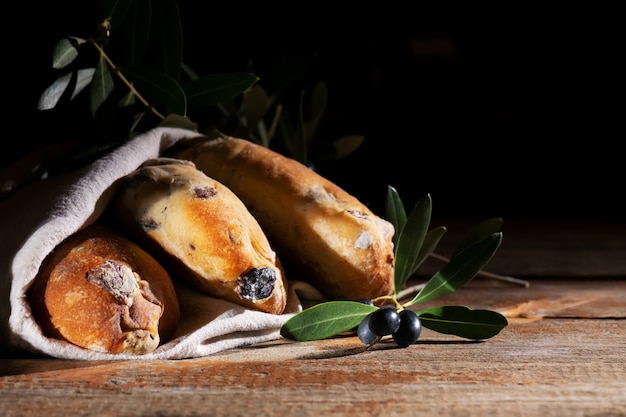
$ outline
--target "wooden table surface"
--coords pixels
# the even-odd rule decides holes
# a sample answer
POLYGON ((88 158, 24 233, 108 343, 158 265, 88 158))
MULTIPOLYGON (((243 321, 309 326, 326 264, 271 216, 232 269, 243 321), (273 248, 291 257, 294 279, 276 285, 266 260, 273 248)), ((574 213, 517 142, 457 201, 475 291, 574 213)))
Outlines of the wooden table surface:
MULTIPOLYGON (((404 416, 422 415, 451 416, 626 416, 626 223, 570 223, 517 221, 505 224, 503 244, 487 269, 492 272, 529 280, 528 288, 487 278, 477 278, 464 288, 436 302, 497 310, 508 317, 510 325, 492 339, 476 342, 425 330, 417 343, 405 349, 383 342, 366 351, 357 338, 349 336, 314 342, 293 342, 285 340, 230 350, 199 359, 163 361, 90 362, 50 359, 23 355, 0 359, 0 416, 40 415, 49 417, 83 415, 106 416, 185 416, 189 415, 268 416, 317 416, 321 415, 404 416)), ((443 255, 453 246, 458 235, 447 222, 449 232, 438 250, 443 255)), ((433 258, 423 271, 438 267, 433 258)), ((461 234, 464 223, 455 224, 461 234)))

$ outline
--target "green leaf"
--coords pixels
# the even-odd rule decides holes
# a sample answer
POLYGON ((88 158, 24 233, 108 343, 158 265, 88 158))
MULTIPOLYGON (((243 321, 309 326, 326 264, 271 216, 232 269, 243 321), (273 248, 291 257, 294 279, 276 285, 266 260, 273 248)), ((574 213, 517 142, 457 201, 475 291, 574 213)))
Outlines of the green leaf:
POLYGON ((96 67, 91 84, 90 97, 90 106, 92 115, 95 115, 97 111, 110 95, 114 88, 114 82, 105 59, 101 56, 96 67))
POLYGON ((158 52, 154 55, 155 67, 171 77, 176 81, 180 80, 183 52, 183 33, 178 6, 174 0, 152 0, 153 7, 152 16, 152 23, 151 40, 157 45, 153 48, 158 52))
POLYGON ((494 233, 500 232, 502 230, 503 220, 502 218, 492 218, 485 220, 472 229, 470 231, 459 243, 453 255, 459 252, 465 248, 478 241, 494 233))
POLYGON ((40 96, 38 103, 37 110, 48 110, 54 108, 58 103, 61 98, 67 89, 71 81, 72 73, 68 73, 58 78, 48 87, 44 91, 40 96))
POLYGON ((509 324, 506 317, 499 313, 494 311, 477 309, 473 310, 463 306, 444 306, 420 310, 415 313, 420 317, 422 326, 443 334, 450 334, 474 340, 481 340, 488 339, 496 335, 509 324))
POLYGON ((308 341, 325 339, 356 327, 369 314, 377 309, 377 307, 354 301, 331 301, 329 302, 321 303, 302 311, 289 319, 282 327, 280 332, 283 337, 299 341, 308 341))
POLYGON ((394 227, 395 231, 393 238, 394 245, 397 245, 397 241, 400 233, 406 222, 407 216, 403 203, 396 189, 390 185, 388 185, 385 209, 385 216, 387 220, 391 222, 394 227))
POLYGON ((269 109, 270 103, 268 96, 265 90, 261 85, 257 83, 247 90, 243 96, 241 108, 242 114, 245 119, 246 126, 249 131, 254 131, 258 126, 269 109))
POLYGON ((76 83, 70 99, 72 100, 82 91, 89 85, 91 84, 95 76, 96 68, 87 68, 85 69, 81 69, 77 71, 76 83))
POLYGON ((307 121, 304 114, 305 112, 304 99, 306 94, 304 90, 301 91, 296 130, 291 141, 291 149, 293 158, 304 164, 308 163, 308 155, 311 143, 315 135, 320 122, 326 109, 328 92, 326 83, 322 82, 318 82, 314 88, 309 105, 310 113, 310 117, 307 121))
POLYGON ((153 9, 153 2, 149 1, 132 1, 125 5, 116 3, 113 7, 113 15, 111 21, 111 32, 117 32, 111 38, 111 47, 116 50, 119 56, 117 65, 131 67, 140 65, 143 61, 147 48, 150 37, 152 23, 153 9))
POLYGON ((313 54, 304 53, 295 55, 290 54, 289 57, 281 57, 279 62, 274 65, 269 73, 262 76, 264 86, 270 97, 274 97, 278 95, 302 76, 306 70, 311 64, 315 57, 313 54))
POLYGON ((433 300, 453 292, 462 287, 472 280, 479 271, 486 265, 496 252, 502 241, 502 232, 492 234, 462 250, 456 255, 434 275, 430 279, 418 294, 407 305, 433 300))
POLYGON ((60 69, 65 67, 74 61, 78 55, 78 46, 86 42, 84 39, 73 37, 67 37, 69 38, 64 38, 58 41, 55 46, 53 52, 53 60, 52 67, 56 69, 60 69))
POLYGON ((250 73, 231 73, 227 74, 212 74, 201 77, 184 85, 183 89, 187 97, 187 103, 190 109, 195 109, 209 106, 213 106, 232 99, 245 91, 258 81, 258 77, 250 73))
POLYGON ((134 67, 130 68, 122 68, 121 71, 127 78, 133 82, 136 88, 142 96, 149 98, 154 103, 165 107, 171 112, 183 116, 187 114, 187 103, 184 91, 174 79, 163 72, 144 67, 134 67))
POLYGON ((312 140, 315 136, 319 125, 327 108, 328 90, 326 83, 322 82, 318 82, 315 86, 312 93, 310 104, 310 118, 304 124, 304 129, 305 133, 304 138, 304 145, 308 151, 310 147, 312 140))
POLYGON ((56 107, 62 96, 68 92, 70 87, 73 86, 73 88, 70 100, 72 100, 92 82, 94 76, 95 70, 94 68, 87 68, 85 69, 81 69, 73 73, 66 74, 60 77, 41 94, 38 104, 38 110, 48 110, 56 107))
POLYGON ((303 164, 307 164, 308 160, 307 133, 305 126, 303 111, 303 101, 305 92, 301 91, 300 99, 298 108, 297 119, 296 132, 293 134, 291 144, 292 158, 303 164))
POLYGON ((340 159, 345 157, 353 153, 356 149, 360 147, 364 141, 365 136, 361 135, 349 135, 340 138, 336 140, 332 143, 335 153, 335 159, 340 159))
POLYGON ((414 263, 413 270, 409 275, 409 277, 414 274, 418 270, 421 265, 430 255, 435 249, 439 243, 441 239, 448 229, 444 226, 440 226, 430 230, 426 235, 419 253, 414 263))
POLYGON ((405 286, 407 280, 419 265, 421 249, 430 224, 432 205, 431 197, 427 194, 418 201, 400 232, 396 245, 395 252, 394 281, 394 287, 396 294, 405 286))
POLYGON ((125 96, 120 99, 119 103, 119 107, 122 108, 129 107, 135 104, 136 102, 136 97, 131 90, 125 96))
POLYGON ((324 114, 327 108, 328 96, 328 88, 326 83, 319 81, 315 86, 311 98, 311 116, 313 119, 317 119, 321 118, 324 114))
POLYGON ((174 114, 170 114, 165 117, 166 118, 157 125, 160 127, 172 127, 179 128, 196 131, 198 130, 197 124, 187 117, 174 114))

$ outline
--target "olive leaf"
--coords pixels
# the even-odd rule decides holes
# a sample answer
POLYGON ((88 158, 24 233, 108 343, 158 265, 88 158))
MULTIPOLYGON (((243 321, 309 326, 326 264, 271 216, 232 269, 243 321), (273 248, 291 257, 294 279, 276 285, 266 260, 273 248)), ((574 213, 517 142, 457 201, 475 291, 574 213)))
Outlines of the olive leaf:
POLYGON ((395 231, 393 238, 394 245, 397 245, 397 243, 399 232, 404 226, 407 220, 407 215, 402 201, 396 189, 392 186, 388 184, 387 191, 387 197, 385 203, 385 218, 392 223, 395 231))
POLYGON ((110 16, 111 32, 116 35, 111 37, 111 47, 117 51, 119 64, 126 66, 136 66, 141 64, 145 56, 150 38, 151 27, 153 23, 153 2, 139 1, 132 1, 122 2, 116 1, 116 5, 108 5, 109 14, 105 14, 104 9, 100 14, 103 19, 110 16))
POLYGON ((156 1, 152 0, 152 21, 150 28, 152 32, 150 38, 154 42, 158 44, 154 49, 158 51, 152 58, 156 61, 152 65, 177 81, 180 81, 181 68, 183 60, 183 30, 178 7, 175 0, 164 0, 156 1))
MULTIPOLYGON (((263 77, 265 91, 257 90, 247 99, 239 96, 247 92, 260 78, 253 74, 251 60, 247 72, 199 76, 183 60, 183 21, 176 0, 135 1, 131 0, 97 0, 95 14, 98 23, 95 33, 85 38, 67 37, 58 41, 53 52, 52 66, 54 70, 65 70, 43 93, 38 102, 38 110, 51 110, 70 97, 79 73, 75 68, 67 69, 72 64, 76 64, 85 44, 96 49, 101 59, 105 57, 107 66, 102 62, 90 64, 97 72, 78 88, 91 87, 90 105, 92 109, 92 123, 109 141, 119 143, 140 131, 153 127, 170 114, 188 117, 191 110, 199 123, 207 123, 212 131, 259 140, 265 147, 270 147, 270 140, 276 136, 290 150, 294 147, 291 142, 297 138, 298 153, 291 156, 308 164, 308 150, 324 115, 328 99, 327 84, 320 82, 315 87, 309 104, 310 118, 293 117, 281 94, 289 98, 288 88, 298 80, 311 65, 315 55, 308 53, 293 55, 274 65, 263 77), (109 76, 119 77, 114 86, 109 76), (111 97, 118 97, 116 107, 111 97), (105 104, 107 111, 99 111, 105 104), (214 106, 218 109, 206 109, 214 106)), ((355 135, 338 143, 336 154, 345 156, 361 145, 363 138, 355 135)), ((296 113, 302 117, 302 101, 296 113)), ((84 61, 93 59, 92 55, 84 54, 84 61)))
POLYGON ((292 154, 292 158, 303 164, 307 165, 308 159, 308 149, 307 144, 308 140, 307 135, 306 125, 303 112, 303 104, 305 92, 301 91, 299 104, 298 108, 296 128, 293 136, 287 146, 290 147, 292 154))
POLYGON ((326 83, 322 82, 318 82, 315 86, 309 99, 308 108, 309 108, 308 117, 305 117, 305 110, 304 99, 306 94, 305 90, 301 91, 297 117, 297 122, 295 132, 292 138, 288 138, 289 142, 287 145, 292 150, 293 158, 304 164, 310 162, 308 156, 312 140, 315 136, 319 125, 326 110, 328 98, 328 89, 326 83))
POLYGON ((409 248, 410 255, 407 261, 401 260, 396 262, 394 274, 396 294, 405 286, 407 281, 419 268, 426 259, 436 248, 448 228, 440 226, 429 231, 425 234, 420 246, 416 242, 412 242, 416 233, 420 233, 424 230, 415 231, 410 229, 416 229, 420 226, 427 229, 430 222, 430 213, 432 209, 432 202, 428 202, 429 194, 422 199, 423 204, 418 203, 410 214, 411 222, 406 232, 403 233, 402 252, 398 248, 401 233, 407 225, 407 216, 404 206, 396 189, 392 186, 388 186, 387 198, 385 207, 386 211, 386 219, 392 223, 396 232, 393 238, 396 254, 405 252, 405 247, 413 245, 412 252, 409 248), (411 265, 405 265, 405 264, 410 259, 411 265), (399 267, 402 263, 403 267, 399 267))
POLYGON ((422 289, 407 305, 434 300, 455 291, 470 282, 476 275, 491 259, 501 244, 502 238, 502 232, 494 233, 468 246, 460 251, 450 259, 450 261, 431 277, 422 289))
POLYGON ((61 69, 72 63, 77 57, 79 53, 78 50, 79 46, 87 42, 83 39, 75 37, 67 37, 58 41, 55 46, 53 52, 53 62, 52 67, 56 69, 61 69))
POLYGON ((269 97, 276 97, 289 87, 293 85, 305 72, 311 65, 315 58, 315 55, 310 53, 297 53, 292 56, 286 57, 280 57, 280 59, 269 73, 263 75, 264 85, 269 97))
POLYGON ((98 110, 111 94, 114 88, 114 82, 105 59, 101 56, 95 69, 95 72, 91 81, 90 94, 90 106, 92 115, 95 115, 98 110))
POLYGON ((65 74, 59 77, 48 87, 44 90, 39 99, 37 109, 40 110, 50 110, 57 106, 62 97, 71 90, 70 100, 72 100, 86 87, 91 83, 95 72, 95 68, 87 68, 65 74))
POLYGON ((394 283, 394 287, 396 294, 404 287, 408 279, 427 255, 422 252, 422 246, 430 224, 432 205, 432 198, 427 194, 418 201, 405 223, 401 227, 395 249, 394 283))
POLYGON ((490 338, 496 335, 509 324, 506 317, 499 313, 491 310, 477 309, 474 310, 464 306, 440 306, 421 310, 416 312, 420 319, 422 326, 443 334, 450 334, 474 340, 482 340, 490 338))
POLYGON ((494 233, 498 233, 502 230, 503 222, 502 218, 497 217, 484 220, 468 232, 458 244, 452 256, 456 255, 460 251, 474 243, 494 233))
POLYGON ((332 301, 318 304, 306 309, 290 318, 281 328, 280 333, 283 337, 299 341, 308 341, 324 339, 331 337, 355 327, 369 314, 377 309, 377 307, 370 305, 354 301, 332 301))
POLYGON ((226 74, 211 74, 203 76, 188 83, 182 87, 187 98, 187 105, 193 109, 216 105, 229 100, 242 93, 259 80, 257 76, 251 73, 230 73, 226 74))
POLYGON ((96 70, 95 68, 86 68, 80 69, 76 72, 76 81, 71 95, 70 100, 72 100, 81 92, 88 86, 92 83, 96 70))
POLYGON ((348 135, 340 138, 332 142, 332 146, 334 150, 335 155, 335 159, 340 159, 345 157, 351 154, 364 143, 365 136, 361 135, 348 135))
POLYGON ((317 82, 313 89, 310 100, 310 117, 308 122, 306 123, 307 137, 312 137, 316 132, 327 109, 328 99, 328 85, 324 82, 317 82))
POLYGON ((186 116, 188 103, 185 93, 178 83, 174 79, 163 72, 146 67, 125 67, 120 70, 130 80, 131 80, 137 89, 142 91, 143 94, 151 100, 162 105, 171 112, 182 116, 186 116))
POLYGON ((419 255, 415 260, 413 270, 409 272, 409 277, 417 272, 422 263, 434 252, 444 234, 446 233, 447 229, 445 226, 439 226, 430 230, 426 235, 422 244, 419 255))
POLYGON ((265 89, 258 83, 255 84, 246 91, 242 98, 241 109, 242 114, 241 121, 248 129, 252 130, 258 127, 267 113, 271 105, 270 99, 265 89))

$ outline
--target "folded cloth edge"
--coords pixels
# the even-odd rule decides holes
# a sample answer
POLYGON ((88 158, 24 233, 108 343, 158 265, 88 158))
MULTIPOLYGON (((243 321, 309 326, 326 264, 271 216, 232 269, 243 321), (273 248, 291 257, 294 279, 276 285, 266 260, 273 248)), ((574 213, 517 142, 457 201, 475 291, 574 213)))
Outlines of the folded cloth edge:
MULTIPOLYGON (((0 232, 3 238, 0 248, 4 256, 0 263, 0 296, 4 299, 9 295, 8 309, 0 309, 0 340, 2 344, 1 349, 25 349, 36 353, 64 359, 97 360, 158 359, 177 359, 199 357, 239 346, 280 339, 279 329, 285 321, 301 308, 296 292, 290 290, 291 306, 283 316, 253 311, 240 311, 241 314, 222 317, 197 329, 190 335, 178 338, 161 346, 154 352, 144 355, 122 355, 90 351, 63 341, 47 338, 34 320, 25 298, 26 291, 34 279, 43 260, 63 239, 95 221, 100 215, 110 200, 116 181, 133 171, 148 159, 159 157, 164 150, 181 141, 193 139, 203 136, 197 132, 179 128, 161 127, 143 133, 81 170, 55 179, 48 184, 43 180, 27 190, 21 190, 21 195, 0 204, 0 232), (44 203, 47 196, 53 189, 57 190, 50 205, 44 203), (21 221, 13 221, 19 212, 21 221)), ((223 309, 242 309, 238 306, 226 302, 223 309)))

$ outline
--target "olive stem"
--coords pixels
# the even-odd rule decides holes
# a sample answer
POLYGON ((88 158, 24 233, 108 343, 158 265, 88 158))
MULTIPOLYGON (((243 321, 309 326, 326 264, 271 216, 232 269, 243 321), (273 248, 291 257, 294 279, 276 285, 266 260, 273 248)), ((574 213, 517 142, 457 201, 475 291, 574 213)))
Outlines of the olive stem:
POLYGON ((91 44, 96 48, 102 57, 107 63, 111 69, 111 70, 129 89, 134 96, 153 114, 158 118, 162 120, 166 118, 156 109, 137 91, 132 83, 126 78, 115 64, 111 60, 102 47, 93 38, 89 38, 88 41, 91 44))
POLYGON ((418 293, 427 284, 423 283, 420 283, 422 284, 418 284, 411 286, 407 287, 402 290, 398 292, 396 296, 398 300, 401 300, 408 297, 418 293))

